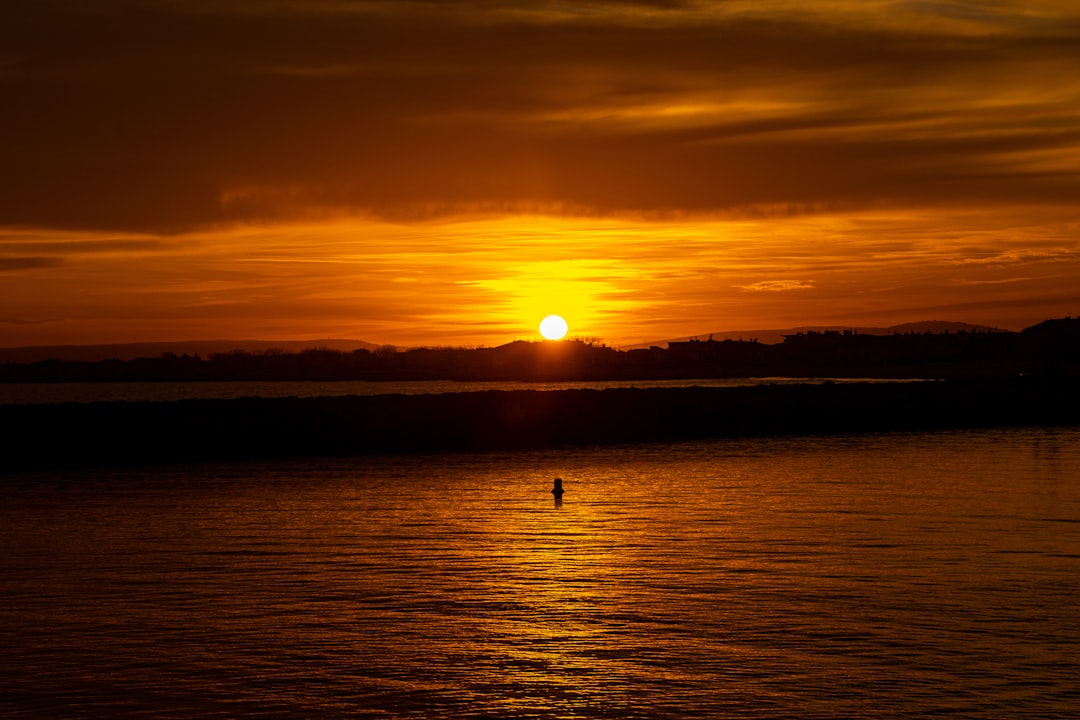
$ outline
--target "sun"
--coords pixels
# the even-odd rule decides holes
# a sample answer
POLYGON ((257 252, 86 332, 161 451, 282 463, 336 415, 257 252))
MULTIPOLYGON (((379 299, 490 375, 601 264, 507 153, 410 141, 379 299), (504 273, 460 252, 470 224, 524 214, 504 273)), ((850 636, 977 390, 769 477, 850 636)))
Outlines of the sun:
POLYGON ((560 340, 568 333, 568 324, 560 315, 549 315, 542 320, 539 326, 540 333, 546 340, 560 340))

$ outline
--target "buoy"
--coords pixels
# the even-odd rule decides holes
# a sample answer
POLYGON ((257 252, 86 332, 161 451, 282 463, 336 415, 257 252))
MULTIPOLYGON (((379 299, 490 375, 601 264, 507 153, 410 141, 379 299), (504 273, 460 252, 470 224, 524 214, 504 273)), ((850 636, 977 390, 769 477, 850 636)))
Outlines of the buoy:
POLYGON ((556 499, 561 498, 564 493, 564 490, 562 486, 562 478, 554 478, 554 486, 551 491, 556 499))

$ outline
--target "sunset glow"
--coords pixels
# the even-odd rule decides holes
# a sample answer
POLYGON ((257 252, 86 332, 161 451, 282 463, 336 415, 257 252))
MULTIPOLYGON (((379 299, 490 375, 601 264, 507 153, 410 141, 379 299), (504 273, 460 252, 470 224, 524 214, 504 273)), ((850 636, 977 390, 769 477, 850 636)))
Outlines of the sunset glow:
POLYGON ((558 307, 576 334, 619 346, 704 333, 821 324, 886 325, 923 320, 957 320, 1012 329, 1080 312, 1080 59, 1075 52, 1080 13, 1072 3, 801 3, 516 3, 511 10, 471 3, 270 3, 236 0, 205 6, 151 0, 140 14, 109 0, 54 11, 24 3, 5 19, 0 127, 5 161, 0 203, 0 346, 228 338, 299 339, 342 337, 399 345, 494 345, 536 336, 536 320, 558 307))

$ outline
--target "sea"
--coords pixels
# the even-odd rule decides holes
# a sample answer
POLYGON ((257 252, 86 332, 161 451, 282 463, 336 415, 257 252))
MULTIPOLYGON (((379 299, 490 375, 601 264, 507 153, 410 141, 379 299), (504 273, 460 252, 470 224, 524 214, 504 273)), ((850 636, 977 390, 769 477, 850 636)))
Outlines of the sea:
POLYGON ((1080 427, 737 439, 506 452, 257 461, 0 474, 0 718, 1080 718, 1080 427), (556 477, 567 491, 560 500, 550 493, 556 477))

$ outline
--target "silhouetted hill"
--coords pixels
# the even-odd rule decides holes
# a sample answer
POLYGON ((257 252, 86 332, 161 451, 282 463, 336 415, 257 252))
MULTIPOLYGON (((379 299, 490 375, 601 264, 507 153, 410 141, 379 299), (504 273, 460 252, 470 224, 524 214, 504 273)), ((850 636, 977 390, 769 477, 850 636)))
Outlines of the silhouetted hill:
POLYGON ((849 329, 796 331, 786 334, 780 343, 766 344, 753 339, 713 339, 669 342, 667 348, 621 350, 580 341, 548 342, 517 341, 493 348, 357 349, 347 352, 326 346, 335 341, 314 341, 298 353, 281 347, 252 351, 237 349, 203 355, 168 351, 152 357, 90 361, 52 359, 33 362, 0 362, 0 382, 258 381, 351 380, 376 381, 457 380, 480 381, 585 381, 755 377, 946 378, 1080 377, 1080 319, 1048 320, 1021 332, 997 331, 970 326, 913 324, 881 329, 878 333, 849 329))
POLYGON ((998 328, 961 322, 941 321, 921 321, 885 327, 858 327, 847 325, 813 326, 802 326, 785 329, 768 329, 733 331, 720 331, 625 347, 624 349, 642 349, 651 346, 664 346, 672 342, 684 342, 692 340, 753 340, 765 344, 777 344, 782 342, 785 336, 811 332, 841 332, 848 331, 863 335, 885 335, 915 333, 976 332, 1007 332, 998 328))
POLYGON ((278 349, 288 352, 299 352, 306 349, 319 348, 348 352, 358 349, 374 350, 380 346, 376 344, 352 339, 321 339, 296 341, 244 340, 206 340, 89 345, 35 346, 0 348, 0 362, 13 362, 26 363, 52 359, 68 361, 98 361, 108 359, 129 360, 139 358, 157 357, 167 353, 179 355, 199 355, 204 356, 235 351, 260 352, 271 349, 278 349))

